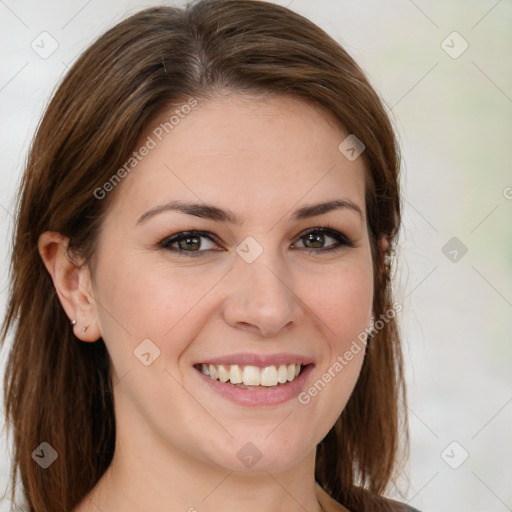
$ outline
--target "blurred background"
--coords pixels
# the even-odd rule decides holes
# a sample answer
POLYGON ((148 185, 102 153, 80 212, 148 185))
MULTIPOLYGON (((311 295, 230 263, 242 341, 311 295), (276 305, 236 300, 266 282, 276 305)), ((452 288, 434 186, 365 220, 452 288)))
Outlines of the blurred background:
MULTIPOLYGON (((404 218, 395 283, 396 300, 404 305, 400 317, 407 369, 411 447, 406 476, 400 479, 390 494, 425 512, 512 512, 512 203, 512 0, 433 1, 421 0, 276 0, 315 22, 341 43, 364 69, 388 108, 401 141, 404 218)), ((0 117, 4 120, 0 126, 0 316, 5 312, 15 193, 31 140, 46 103, 71 64, 98 35, 132 13, 159 2, 140 0, 0 0, 0 117)), ((2 423, 0 470, 0 512, 17 510, 8 498, 11 442, 2 423)), ((0 352, 2 374, 9 345, 0 352)), ((169 1, 162 4, 185 5, 169 1)))

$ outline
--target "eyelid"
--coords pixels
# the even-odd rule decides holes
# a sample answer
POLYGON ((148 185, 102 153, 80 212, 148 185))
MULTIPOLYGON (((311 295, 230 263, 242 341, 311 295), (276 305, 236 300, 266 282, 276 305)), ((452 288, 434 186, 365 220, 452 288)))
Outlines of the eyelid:
MULTIPOLYGON (((157 244, 163 248, 168 248, 173 243, 179 240, 188 236, 194 236, 207 238, 218 245, 220 240, 216 235, 208 231, 201 230, 197 229, 186 230, 177 232, 172 235, 166 237, 157 244)), ((195 252, 193 251, 181 251, 177 250, 180 252, 195 252)), ((199 253, 207 251, 195 251, 199 253)))
MULTIPOLYGON (((331 237, 339 243, 333 247, 320 248, 318 249, 305 247, 300 249, 309 253, 319 253, 332 251, 333 252, 337 249, 342 249, 346 247, 352 248, 356 246, 351 239, 342 232, 337 229, 332 227, 328 224, 323 224, 325 225, 312 227, 302 231, 297 235, 292 243, 294 244, 301 239, 311 233, 321 233, 331 237)), ((207 252, 216 251, 216 249, 210 249, 194 251, 188 251, 177 248, 171 247, 172 244, 188 236, 194 236, 206 238, 219 246, 220 238, 212 232, 197 229, 192 229, 177 232, 165 238, 157 244, 159 247, 173 251, 181 255, 190 256, 194 257, 207 252)))
MULTIPOLYGON (((349 247, 353 247, 355 246, 353 242, 350 238, 340 231, 334 228, 326 225, 307 229, 303 231, 297 236, 295 241, 299 240, 310 233, 314 233, 316 232, 320 233, 325 234, 336 240, 340 245, 344 245, 349 247)), ((327 251, 329 248, 318 249, 304 248, 305 250, 309 250, 314 252, 318 252, 327 251)))

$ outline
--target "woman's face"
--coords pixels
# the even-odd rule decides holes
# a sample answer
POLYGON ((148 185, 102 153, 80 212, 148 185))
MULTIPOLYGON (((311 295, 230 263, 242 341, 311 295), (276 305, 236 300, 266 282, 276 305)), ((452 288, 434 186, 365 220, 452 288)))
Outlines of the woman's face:
POLYGON ((167 111, 142 140, 141 146, 150 135, 156 143, 117 187, 99 239, 93 290, 96 307, 96 324, 112 359, 118 441, 137 438, 158 445, 174 455, 233 470, 258 471, 287 469, 312 452, 342 412, 357 380, 365 353, 360 334, 370 325, 373 294, 372 263, 365 214, 363 158, 349 159, 337 148, 349 134, 338 128, 327 114, 291 97, 267 98, 233 95, 212 102, 201 101, 159 141, 153 130, 170 117, 167 111), (266 385, 246 388, 213 378, 217 371, 219 378, 252 383, 262 379, 266 385), (304 209, 338 200, 338 208, 304 209), (176 234, 196 230, 202 232, 178 238, 176 234), (294 363, 305 367, 296 379, 294 363), (211 364, 209 377, 200 370, 211 364), (170 207, 180 203, 181 210, 170 207))

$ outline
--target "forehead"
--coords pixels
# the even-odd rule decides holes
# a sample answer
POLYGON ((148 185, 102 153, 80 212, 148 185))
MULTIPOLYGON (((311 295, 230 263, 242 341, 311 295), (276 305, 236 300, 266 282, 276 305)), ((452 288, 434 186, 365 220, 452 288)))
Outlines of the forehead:
POLYGON ((118 187, 112 205, 114 212, 130 219, 161 202, 175 199, 201 201, 222 205, 246 218, 256 215, 261 219, 262 215, 275 216, 276 212, 301 203, 309 203, 320 200, 348 197, 364 209, 364 182, 365 166, 362 157, 350 162, 337 148, 348 135, 330 112, 290 96, 259 97, 233 94, 206 101, 198 99, 196 107, 175 113, 179 106, 162 112, 141 140, 140 146, 152 146, 129 173, 118 187))

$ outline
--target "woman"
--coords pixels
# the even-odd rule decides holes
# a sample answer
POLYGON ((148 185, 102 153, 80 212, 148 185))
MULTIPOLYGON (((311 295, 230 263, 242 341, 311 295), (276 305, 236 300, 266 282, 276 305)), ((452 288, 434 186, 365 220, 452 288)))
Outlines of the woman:
POLYGON ((57 90, 41 122, 30 153, 21 188, 12 261, 12 287, 1 340, 13 329, 13 342, 5 377, 5 409, 14 434, 13 486, 18 469, 30 512, 274 510, 291 511, 404 511, 413 509, 382 497, 396 472, 400 430, 407 441, 405 416, 398 403, 405 400, 400 345, 390 281, 391 261, 400 224, 399 153, 392 127, 375 92, 354 60, 320 28, 286 8, 261 1, 200 1, 182 9, 165 7, 143 10, 109 30, 80 57, 57 90))

